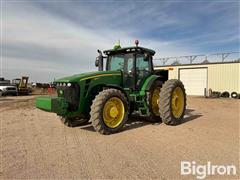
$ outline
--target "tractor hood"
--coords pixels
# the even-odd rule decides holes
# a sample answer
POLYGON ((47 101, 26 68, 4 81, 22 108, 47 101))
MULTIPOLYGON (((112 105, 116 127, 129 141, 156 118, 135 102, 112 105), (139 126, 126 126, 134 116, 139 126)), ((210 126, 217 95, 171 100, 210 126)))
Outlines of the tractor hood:
POLYGON ((71 76, 66 77, 55 80, 55 82, 76 82, 89 79, 103 76, 108 76, 121 75, 121 71, 93 71, 95 72, 90 72, 79 74, 78 74, 71 76))

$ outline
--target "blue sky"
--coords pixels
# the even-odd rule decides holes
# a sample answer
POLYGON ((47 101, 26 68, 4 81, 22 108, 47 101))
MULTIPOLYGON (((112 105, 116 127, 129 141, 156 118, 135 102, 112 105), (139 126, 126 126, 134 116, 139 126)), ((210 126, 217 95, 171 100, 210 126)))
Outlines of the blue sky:
POLYGON ((107 49, 112 48, 115 42, 120 39, 122 46, 132 46, 135 39, 139 39, 141 46, 147 47, 156 50, 155 58, 162 57, 198 54, 209 54, 217 52, 239 51, 239 19, 240 5, 239 1, 125 1, 93 1, 89 2, 79 1, 10 1, 2 1, 2 36, 1 40, 2 44, 2 76, 10 79, 24 75, 29 75, 32 81, 50 81, 55 78, 88 71, 96 70, 94 64, 97 49, 107 49))

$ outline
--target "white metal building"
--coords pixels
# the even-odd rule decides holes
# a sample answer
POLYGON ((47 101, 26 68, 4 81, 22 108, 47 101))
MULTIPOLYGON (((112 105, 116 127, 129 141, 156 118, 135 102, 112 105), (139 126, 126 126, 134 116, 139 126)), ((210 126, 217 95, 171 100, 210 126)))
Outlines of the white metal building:
POLYGON ((166 71, 169 79, 180 79, 185 86, 186 91, 187 95, 204 95, 204 88, 208 89, 210 88, 214 91, 218 91, 222 92, 227 90, 229 93, 234 92, 240 93, 240 62, 217 62, 219 63, 196 64, 175 65, 163 66, 157 66, 153 69, 157 70, 161 70, 166 71))

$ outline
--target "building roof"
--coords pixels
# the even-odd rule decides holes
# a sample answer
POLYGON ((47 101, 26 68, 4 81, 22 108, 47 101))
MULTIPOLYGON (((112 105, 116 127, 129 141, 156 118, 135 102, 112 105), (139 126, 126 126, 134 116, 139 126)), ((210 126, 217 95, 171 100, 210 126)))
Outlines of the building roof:
POLYGON ((135 52, 135 51, 146 52, 151 53, 149 54, 154 55, 155 53, 155 51, 153 50, 142 47, 137 46, 133 46, 131 47, 127 47, 115 49, 112 49, 103 51, 105 55, 120 53, 135 52))
POLYGON ((168 67, 177 66, 197 66, 206 65, 221 64, 225 64, 236 63, 240 63, 240 61, 228 61, 224 62, 212 62, 206 63, 202 62, 204 63, 198 63, 186 64, 182 64, 170 65, 172 64, 166 65, 155 65, 154 68, 168 67))

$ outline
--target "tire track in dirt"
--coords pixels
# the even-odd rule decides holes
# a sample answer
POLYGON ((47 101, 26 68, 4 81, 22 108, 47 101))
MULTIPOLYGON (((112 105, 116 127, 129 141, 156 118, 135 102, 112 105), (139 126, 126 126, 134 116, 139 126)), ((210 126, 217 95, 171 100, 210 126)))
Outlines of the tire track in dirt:
MULTIPOLYGON (((81 138, 82 140, 87 138, 86 134, 84 133, 79 136, 78 128, 76 128, 72 131, 73 140, 75 144, 75 148, 77 148, 77 152, 79 160, 82 162, 81 165, 81 169, 84 174, 83 175, 84 178, 88 178, 91 177, 91 174, 89 173, 88 164, 89 163, 88 160, 85 159, 85 151, 84 153, 83 149, 86 149, 86 142, 89 142, 87 141, 80 141, 81 138)), ((76 176, 73 178, 77 178, 76 176)), ((77 160, 73 161, 76 162, 76 161, 77 160)))

